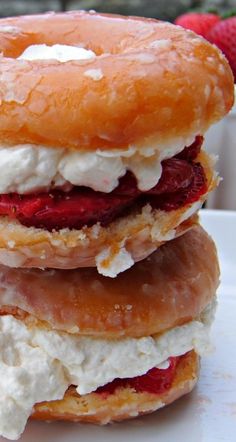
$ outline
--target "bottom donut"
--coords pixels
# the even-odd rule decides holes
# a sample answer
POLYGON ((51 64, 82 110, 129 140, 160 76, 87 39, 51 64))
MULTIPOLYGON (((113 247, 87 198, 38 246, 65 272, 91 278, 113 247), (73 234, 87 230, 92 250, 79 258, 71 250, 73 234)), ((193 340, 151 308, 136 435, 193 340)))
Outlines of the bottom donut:
POLYGON ((214 315, 216 300, 216 291, 219 281, 219 270, 216 249, 213 241, 200 226, 197 225, 182 236, 166 243, 150 256, 119 275, 114 280, 99 275, 95 268, 82 268, 75 270, 61 270, 17 269, 0 266, 0 435, 12 439, 17 439, 23 431, 29 417, 37 419, 79 421, 103 424, 126 419, 154 411, 172 402, 192 389, 198 378, 199 357, 206 355, 211 349, 209 334, 214 315))
MULTIPOLYGON (((67 390, 63 399, 55 401, 45 402, 36 405, 31 418, 39 420, 53 421, 54 420, 60 420, 76 422, 88 422, 98 424, 107 424, 116 421, 120 421, 136 417, 140 415, 151 413, 173 402, 193 389, 198 379, 199 371, 199 357, 193 350, 180 357, 176 366, 172 381, 166 384, 163 392, 137 391, 133 386, 117 386, 114 391, 106 391, 106 389, 96 392, 81 396, 76 392, 76 388, 72 386, 67 390)), ((153 385, 153 390, 158 389, 158 385, 153 385)), ((151 385, 148 389, 151 390, 151 385)))

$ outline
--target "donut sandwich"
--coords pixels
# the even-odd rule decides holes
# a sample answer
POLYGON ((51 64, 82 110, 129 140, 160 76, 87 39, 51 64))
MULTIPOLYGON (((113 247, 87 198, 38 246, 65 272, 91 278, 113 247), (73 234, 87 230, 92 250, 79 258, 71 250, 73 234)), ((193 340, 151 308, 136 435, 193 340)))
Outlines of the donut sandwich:
POLYGON ((0 377, 0 435, 13 440, 20 437, 29 418, 48 421, 59 420, 104 424, 127 419, 155 411, 191 391, 198 379, 200 357, 210 352, 209 331, 214 315, 219 277, 219 266, 214 242, 198 223, 198 210, 220 180, 214 168, 215 159, 203 150, 204 134, 209 127, 227 114, 233 103, 233 77, 227 61, 218 49, 202 38, 177 26, 157 20, 74 11, 70 13, 49 13, 42 15, 15 17, 0 20, 0 377))

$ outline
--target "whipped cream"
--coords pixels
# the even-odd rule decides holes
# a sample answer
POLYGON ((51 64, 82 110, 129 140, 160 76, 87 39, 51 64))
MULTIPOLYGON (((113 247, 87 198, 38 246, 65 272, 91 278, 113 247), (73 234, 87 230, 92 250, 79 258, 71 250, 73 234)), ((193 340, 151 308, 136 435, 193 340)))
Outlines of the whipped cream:
POLYGON ((117 251, 114 252, 111 247, 104 248, 96 257, 95 259, 98 272, 104 276, 114 278, 120 273, 128 269, 134 265, 134 261, 130 253, 126 249, 123 244, 119 246, 121 247, 117 246, 117 251))
POLYGON ((56 60, 60 62, 64 62, 76 60, 85 60, 92 59, 96 57, 96 55, 93 51, 84 49, 85 48, 75 46, 67 45, 56 44, 51 46, 47 46, 46 44, 39 44, 37 45, 32 45, 26 48, 24 52, 17 58, 20 60, 56 60))
POLYGON ((136 176, 139 189, 146 192, 157 184, 161 176, 162 170, 161 161, 172 157, 181 151, 185 145, 190 145, 195 137, 185 140, 181 138, 175 140, 164 147, 156 145, 141 147, 133 145, 123 149, 99 150, 74 150, 66 148, 50 148, 45 146, 29 144, 10 146, 0 145, 0 194, 14 192, 24 194, 49 190, 53 188, 62 188, 68 191, 72 185, 89 187, 97 191, 109 193, 117 187, 120 178, 129 170, 136 176))
POLYGON ((23 431, 35 403, 53 400, 62 399, 67 388, 72 384, 77 386, 77 391, 82 395, 95 391, 99 387, 117 378, 133 377, 144 374, 153 367, 167 368, 168 364, 168 357, 181 355, 193 349, 199 354, 204 354, 210 350, 209 339, 209 327, 215 305, 211 305, 205 312, 200 319, 172 329, 160 335, 140 338, 127 338, 114 340, 98 339, 35 327, 28 328, 24 323, 10 315, 0 316, 0 387, 1 391, 0 406, 0 435, 12 439, 17 439, 23 431))

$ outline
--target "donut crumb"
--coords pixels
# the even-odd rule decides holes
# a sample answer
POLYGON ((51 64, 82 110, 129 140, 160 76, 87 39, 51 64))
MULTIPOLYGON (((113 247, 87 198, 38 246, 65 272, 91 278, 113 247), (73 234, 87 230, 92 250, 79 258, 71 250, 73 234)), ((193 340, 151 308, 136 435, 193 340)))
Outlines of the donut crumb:
POLYGON ((166 49, 171 47, 172 46, 172 42, 171 39, 162 39, 158 40, 154 40, 149 44, 149 48, 158 49, 162 49, 162 48, 166 49))
POLYGON ((7 243, 7 244, 10 249, 14 248, 16 243, 15 242, 14 240, 9 240, 7 243))
POLYGON ((98 81, 102 79, 103 78, 103 74, 101 69, 89 69, 84 72, 84 76, 88 77, 94 80, 94 81, 98 81))

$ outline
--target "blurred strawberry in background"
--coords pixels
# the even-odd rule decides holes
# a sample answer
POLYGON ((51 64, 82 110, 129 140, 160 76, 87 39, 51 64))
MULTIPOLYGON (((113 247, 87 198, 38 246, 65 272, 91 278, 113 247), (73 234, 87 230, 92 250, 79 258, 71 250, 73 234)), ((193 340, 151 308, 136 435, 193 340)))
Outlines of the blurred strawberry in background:
POLYGON ((217 14, 209 13, 204 13, 190 12, 179 16, 175 21, 175 24, 183 27, 187 29, 191 30, 200 35, 206 38, 206 36, 210 29, 217 23, 221 20, 219 16, 217 14))
POLYGON ((208 40, 216 45, 220 48, 227 58, 229 62, 234 75, 235 83, 236 81, 236 16, 218 22, 218 23, 210 29, 206 36, 208 40))
MULTIPOLYGON (((206 207, 212 209, 227 209, 236 210, 236 199, 235 195, 236 181, 235 167, 236 153, 236 139, 235 135, 236 119, 236 103, 230 114, 220 122, 210 128, 210 129, 205 135, 205 139, 204 146, 208 152, 219 156, 218 167, 219 175, 225 177, 219 188, 210 195, 207 200, 206 207), (221 155, 222 147, 224 148, 224 156, 221 155)), ((236 11, 228 11, 225 16, 216 13, 190 12, 177 17, 175 23, 200 35, 220 48, 227 58, 233 72, 235 83, 236 83, 236 11)), ((235 95, 236 93, 236 84, 235 85, 235 95)))
POLYGON ((190 12, 180 16, 175 20, 175 24, 179 25, 187 29, 189 29, 202 36, 212 43, 213 43, 220 48, 227 58, 229 62, 234 75, 235 83, 236 81, 236 15, 225 19, 216 14, 210 13, 206 13, 190 12))

